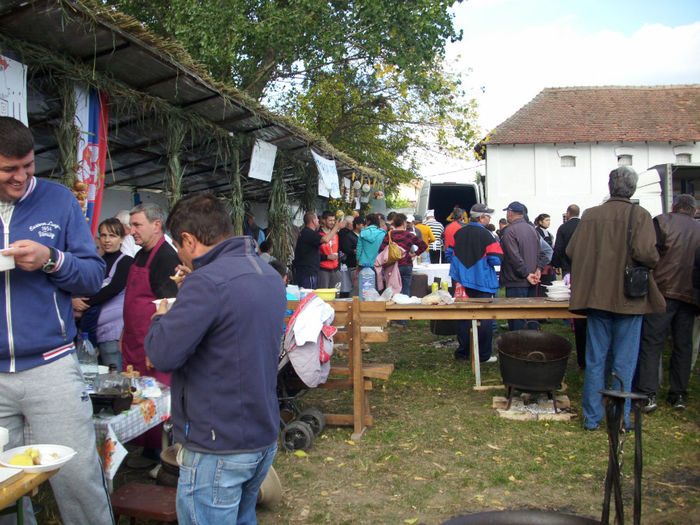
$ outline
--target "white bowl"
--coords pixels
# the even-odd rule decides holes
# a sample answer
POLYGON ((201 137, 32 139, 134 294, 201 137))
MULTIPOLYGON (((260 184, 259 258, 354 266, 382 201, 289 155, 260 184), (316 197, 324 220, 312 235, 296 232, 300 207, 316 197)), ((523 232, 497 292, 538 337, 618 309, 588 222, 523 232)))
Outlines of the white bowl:
POLYGON ((31 473, 46 472, 56 470, 71 459, 76 455, 76 451, 69 447, 60 445, 44 444, 30 445, 18 447, 0 453, 0 465, 11 468, 21 469, 26 472, 31 473), (29 447, 39 451, 42 464, 37 465, 27 466, 14 465, 10 463, 11 458, 26 451, 29 447))

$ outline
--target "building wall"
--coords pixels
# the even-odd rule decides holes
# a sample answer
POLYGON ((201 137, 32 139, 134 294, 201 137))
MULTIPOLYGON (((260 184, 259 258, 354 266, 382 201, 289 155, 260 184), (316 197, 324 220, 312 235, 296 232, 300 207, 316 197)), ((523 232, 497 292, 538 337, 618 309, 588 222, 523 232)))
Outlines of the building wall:
MULTIPOLYGON (((487 146, 486 165, 486 192, 488 205, 496 210, 492 223, 505 216, 503 209, 512 201, 519 201, 527 206, 531 220, 541 213, 548 213, 552 219, 551 231, 555 234, 568 205, 577 204, 583 209, 600 204, 608 195, 607 183, 609 172, 618 166, 618 155, 632 154, 632 167, 641 175, 654 165, 675 162, 677 153, 690 153, 692 163, 700 163, 700 144, 674 145, 667 143, 583 143, 579 144, 499 144, 487 146), (561 156, 575 156, 576 167, 561 167, 561 156)), ((641 189, 642 176, 635 198, 640 198, 640 204, 648 209, 652 216, 661 212, 661 202, 656 193, 661 187, 651 186, 641 189)))

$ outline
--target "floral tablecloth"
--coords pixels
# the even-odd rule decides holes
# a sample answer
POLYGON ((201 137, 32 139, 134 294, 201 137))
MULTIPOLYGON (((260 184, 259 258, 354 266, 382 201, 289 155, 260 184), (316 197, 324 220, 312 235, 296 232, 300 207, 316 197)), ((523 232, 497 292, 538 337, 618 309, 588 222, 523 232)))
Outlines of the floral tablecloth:
POLYGON ((146 399, 139 404, 133 405, 129 410, 116 415, 101 412, 93 417, 98 449, 107 478, 112 480, 122 461, 127 454, 122 444, 131 440, 168 419, 171 413, 170 404, 170 387, 162 387, 162 393, 160 397, 146 399))

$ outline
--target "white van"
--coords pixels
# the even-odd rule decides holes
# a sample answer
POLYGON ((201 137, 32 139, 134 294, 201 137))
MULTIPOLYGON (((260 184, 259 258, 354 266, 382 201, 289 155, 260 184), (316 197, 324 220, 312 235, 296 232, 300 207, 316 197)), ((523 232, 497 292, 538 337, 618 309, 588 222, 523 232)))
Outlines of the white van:
POLYGON ((416 207, 416 211, 425 221, 425 215, 428 209, 434 210, 436 220, 447 225, 447 219, 456 204, 467 212, 474 204, 483 202, 483 193, 480 185, 473 183, 441 182, 436 182, 427 180, 422 183, 416 207))

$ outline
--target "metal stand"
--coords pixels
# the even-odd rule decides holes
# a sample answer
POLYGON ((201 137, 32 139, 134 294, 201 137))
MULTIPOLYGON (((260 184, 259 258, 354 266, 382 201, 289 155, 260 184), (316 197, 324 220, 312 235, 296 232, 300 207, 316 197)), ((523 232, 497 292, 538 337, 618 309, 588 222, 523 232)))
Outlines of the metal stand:
POLYGON ((624 428, 624 404, 627 399, 631 399, 634 416, 635 446, 634 477, 635 482, 634 493, 633 524, 637 525, 641 524, 641 489, 642 467, 642 442, 641 409, 648 397, 634 393, 611 390, 601 390, 606 412, 606 419, 609 447, 609 458, 605 484, 605 489, 601 521, 601 525, 608 525, 609 521, 611 491, 614 495, 615 501, 615 522, 620 525, 624 524, 624 512, 621 487, 621 469, 624 457, 623 445, 627 431, 624 428), (624 433, 621 440, 620 432, 624 433))

